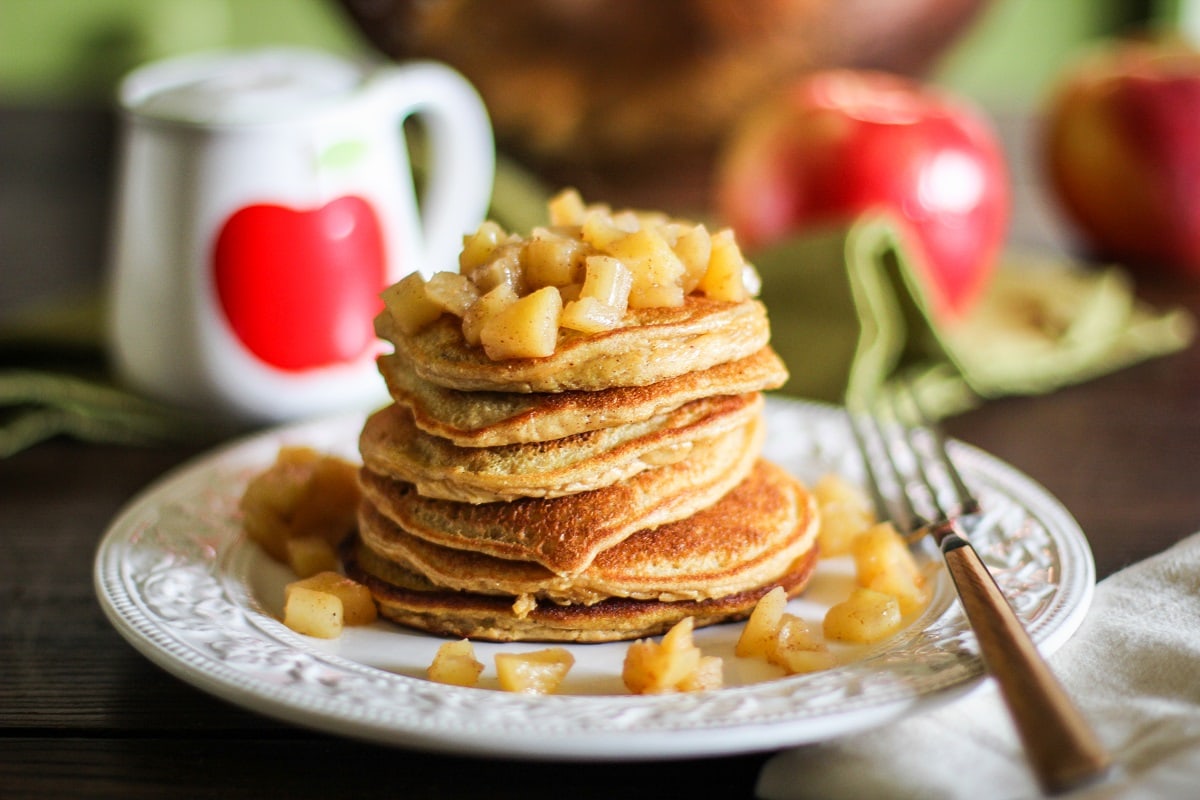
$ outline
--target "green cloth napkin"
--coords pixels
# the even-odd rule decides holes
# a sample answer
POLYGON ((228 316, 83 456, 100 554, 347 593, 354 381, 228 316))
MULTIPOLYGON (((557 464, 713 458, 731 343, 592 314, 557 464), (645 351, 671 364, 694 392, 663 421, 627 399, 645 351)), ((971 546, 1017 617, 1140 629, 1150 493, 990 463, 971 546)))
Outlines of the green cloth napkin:
POLYGON ((1195 326, 1184 309, 1155 310, 1136 300, 1129 278, 1119 267, 1092 268, 1058 260, 1006 256, 978 306, 958 323, 940 324, 930 315, 925 297, 893 222, 885 215, 871 215, 847 224, 792 239, 756 255, 754 261, 763 279, 763 297, 771 316, 772 344, 789 366, 791 377, 783 392, 831 402, 868 395, 902 370, 915 383, 927 412, 941 416, 964 410, 984 399, 1005 395, 1045 393, 1153 357, 1179 350, 1191 343, 1195 326))
POLYGON ((97 296, 62 298, 49 305, 35 305, 0 321, 0 457, 9 456, 53 436, 66 435, 85 441, 140 445, 168 442, 205 442, 228 432, 188 412, 148 400, 114 385, 107 372, 103 348, 103 310, 97 296))
MULTIPOLYGON (((792 375, 784 393, 838 403, 849 393, 871 391, 900 369, 917 370, 923 400, 931 413, 951 414, 991 396, 1041 393, 1187 346, 1193 335, 1192 319, 1182 310, 1157 311, 1135 301, 1128 279, 1116 268, 1095 271, 1057 262, 1010 259, 1003 264, 988 294, 966 323, 947 329, 933 323, 893 225, 886 217, 871 216, 849 225, 795 238, 758 255, 753 259, 764 279, 763 297, 771 316, 773 344, 788 364, 792 375)), ((233 433, 183 410, 156 403, 116 386, 108 373, 103 348, 103 309, 98 297, 71 299, 0 320, 0 458, 56 435, 69 435, 86 441, 137 444, 207 441, 233 433)), ((545 221, 546 188, 516 164, 499 159, 490 216, 509 230, 524 231, 545 221)))

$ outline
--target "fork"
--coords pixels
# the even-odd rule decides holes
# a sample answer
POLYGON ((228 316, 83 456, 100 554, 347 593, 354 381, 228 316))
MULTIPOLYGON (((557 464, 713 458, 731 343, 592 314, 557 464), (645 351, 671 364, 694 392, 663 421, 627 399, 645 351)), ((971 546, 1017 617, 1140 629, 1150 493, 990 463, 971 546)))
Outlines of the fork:
POLYGON ((997 682, 1033 770, 1045 793, 1056 794, 1102 778, 1111 767, 1111 758, 1038 651, 1001 589, 969 540, 968 532, 981 515, 980 506, 950 459, 942 432, 930 422, 910 383, 902 381, 898 390, 881 392, 872 403, 847 403, 851 429, 866 469, 868 488, 881 519, 890 519, 913 546, 929 535, 939 548, 966 617, 976 637, 984 666, 997 682), (953 506, 943 501, 933 477, 940 472, 954 495, 953 506), (893 502, 888 502, 887 484, 891 482, 893 502))

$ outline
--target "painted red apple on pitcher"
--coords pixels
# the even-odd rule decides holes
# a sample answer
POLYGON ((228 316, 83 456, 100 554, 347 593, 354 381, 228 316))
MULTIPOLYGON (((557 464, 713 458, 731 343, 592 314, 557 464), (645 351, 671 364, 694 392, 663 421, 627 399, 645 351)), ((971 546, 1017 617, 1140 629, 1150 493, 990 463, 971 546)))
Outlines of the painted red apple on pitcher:
POLYGON ((378 296, 388 280, 382 228, 372 205, 359 196, 342 196, 316 208, 298 209, 270 204, 252 204, 236 210, 221 227, 214 250, 214 277, 220 304, 236 336, 249 351, 265 363, 282 370, 301 371, 354 361, 365 353, 375 340, 371 321, 383 305, 378 296))
POLYGON ((970 310, 986 286, 1006 233, 1010 208, 1010 186, 1004 151, 986 116, 962 98, 890 73, 831 69, 809 75, 766 102, 735 129, 720 162, 716 183, 716 207, 750 252, 813 227, 847 220, 875 209, 887 209, 900 220, 936 315, 945 321, 960 318, 970 310))

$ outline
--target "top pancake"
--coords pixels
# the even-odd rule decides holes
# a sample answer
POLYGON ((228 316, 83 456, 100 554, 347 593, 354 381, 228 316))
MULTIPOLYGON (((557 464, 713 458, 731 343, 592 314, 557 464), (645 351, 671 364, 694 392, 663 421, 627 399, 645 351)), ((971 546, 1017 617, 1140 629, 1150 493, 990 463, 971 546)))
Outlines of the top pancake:
POLYGON ((464 447, 491 447, 516 443, 548 441, 588 431, 643 421, 705 396, 738 394, 779 388, 789 375, 776 353, 767 346, 747 357, 643 386, 617 387, 595 391, 570 391, 551 393, 467 392, 438 386, 419 377, 409 361, 394 354, 379 358, 379 368, 395 401, 409 409, 418 428, 464 447))
POLYGON ((529 392, 594 391, 619 386, 643 386, 747 357, 768 345, 769 325, 764 305, 755 299, 731 304, 689 294, 683 306, 628 309, 629 326, 587 335, 562 331, 553 356, 491 361, 480 347, 469 345, 462 336, 460 319, 447 314, 410 336, 400 331, 387 311, 375 317, 376 334, 393 344, 398 355, 412 364, 412 369, 423 379, 438 386, 468 391, 529 392))

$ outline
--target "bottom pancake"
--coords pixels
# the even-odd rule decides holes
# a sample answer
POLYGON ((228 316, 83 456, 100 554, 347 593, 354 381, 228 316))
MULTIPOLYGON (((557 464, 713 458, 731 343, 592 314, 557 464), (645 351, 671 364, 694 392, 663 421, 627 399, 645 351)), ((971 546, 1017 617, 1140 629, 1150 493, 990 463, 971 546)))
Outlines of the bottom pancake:
POLYGON ((760 598, 776 586, 783 586, 789 596, 796 596, 805 588, 816 566, 818 555, 816 545, 796 560, 782 576, 761 587, 713 599, 673 602, 612 598, 589 605, 561 605, 543 601, 521 609, 516 598, 447 590, 437 587, 422 576, 378 556, 354 539, 344 551, 345 570, 350 577, 370 588, 383 617, 397 623, 441 635, 491 641, 602 642, 634 639, 662 634, 685 617, 693 617, 696 627, 747 618, 760 598))

